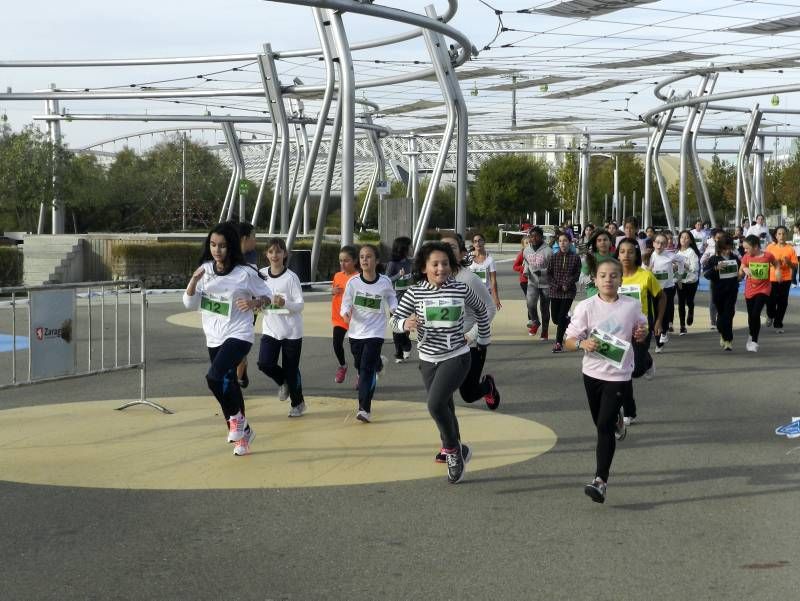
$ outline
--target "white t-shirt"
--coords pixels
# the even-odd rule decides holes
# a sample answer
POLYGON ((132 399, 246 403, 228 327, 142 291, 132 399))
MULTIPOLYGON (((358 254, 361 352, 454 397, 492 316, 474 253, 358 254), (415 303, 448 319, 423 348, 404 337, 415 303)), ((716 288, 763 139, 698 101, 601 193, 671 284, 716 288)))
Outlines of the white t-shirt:
POLYGON ((262 333, 278 340, 294 340, 303 338, 303 328, 302 313, 304 306, 301 283, 297 275, 290 270, 286 269, 277 277, 270 274, 269 268, 263 268, 259 272, 266 278, 273 293, 273 304, 262 308, 262 333), (283 307, 278 307, 274 300, 277 295, 283 296, 285 303, 283 307))
POLYGON ((666 251, 659 254, 654 251, 650 257, 649 268, 659 282, 662 289, 667 289, 675 286, 675 278, 674 280, 675 267, 676 265, 678 270, 682 270, 685 259, 682 255, 666 251))
POLYGON ((677 253, 684 258, 684 265, 681 273, 686 273, 682 280, 683 283, 690 284, 697 282, 699 278, 699 258, 692 248, 688 248, 677 253))
POLYGON ((473 256, 472 262, 469 266, 469 269, 485 284, 487 288, 491 288, 491 282, 490 273, 496 272, 496 267, 494 259, 491 255, 487 255, 483 263, 478 263, 473 256))
POLYGON ((756 223, 756 224, 750 226, 745 233, 745 236, 754 235, 758 237, 762 242, 761 246, 763 250, 766 246, 766 245, 772 242, 772 238, 769 232, 769 228, 765 225, 760 225, 756 223))
POLYGON ((696 229, 692 229, 690 232, 698 248, 702 254, 707 237, 706 233, 702 230, 698 231, 696 229))
POLYGON ((214 348, 222 345, 226 339, 233 338, 252 343, 254 338, 253 311, 242 311, 236 307, 236 299, 250 299, 254 297, 272 297, 272 293, 267 283, 259 277, 258 272, 250 267, 237 266, 228 274, 223 276, 215 274, 212 260, 203 264, 205 273, 196 286, 195 295, 189 296, 184 291, 183 298, 184 306, 189 309, 199 309, 201 313, 203 329, 207 339, 207 347, 214 348))
POLYGON ((343 295, 340 313, 343 317, 352 311, 348 332, 349 338, 353 339, 384 338, 387 321, 387 315, 395 310, 397 306, 397 298, 391 281, 387 276, 379 274, 375 282, 367 282, 362 274, 352 278, 348 282, 343 295))

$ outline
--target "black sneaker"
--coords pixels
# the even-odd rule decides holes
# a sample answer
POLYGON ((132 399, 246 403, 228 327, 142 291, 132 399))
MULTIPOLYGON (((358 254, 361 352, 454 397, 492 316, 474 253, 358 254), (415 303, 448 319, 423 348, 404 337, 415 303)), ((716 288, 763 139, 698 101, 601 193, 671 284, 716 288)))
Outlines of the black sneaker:
POLYGON ((590 497, 593 501, 601 504, 605 502, 607 485, 600 478, 596 478, 590 483, 584 486, 584 490, 585 494, 590 497))
POLYGON ((465 462, 462 453, 462 447, 460 446, 455 453, 447 453, 446 458, 448 473, 448 483, 455 484, 459 482, 463 479, 465 472, 465 462))
POLYGON ((501 399, 499 391, 496 386, 495 381, 492 375, 486 374, 483 379, 490 384, 490 391, 483 397, 488 408, 493 411, 499 407, 501 399))
MULTIPOLYGON (((472 452, 469 446, 462 443, 462 453, 465 464, 469 462, 471 458, 472 452)), ((443 464, 447 462, 447 457, 443 447, 435 456, 435 462, 443 464)))

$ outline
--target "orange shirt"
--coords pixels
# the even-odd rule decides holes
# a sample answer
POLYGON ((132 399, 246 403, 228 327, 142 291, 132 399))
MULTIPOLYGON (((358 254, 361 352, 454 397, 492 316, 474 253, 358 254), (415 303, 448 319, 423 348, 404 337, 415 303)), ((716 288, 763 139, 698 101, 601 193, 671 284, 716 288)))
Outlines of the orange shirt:
MULTIPOLYGON (((791 266, 786 265, 787 259, 789 264, 797 267, 798 263, 798 258, 793 246, 787 242, 781 246, 774 242, 769 244, 765 250, 773 255, 779 261, 783 283, 791 281, 792 270, 791 266)), ((770 266, 770 282, 777 282, 776 271, 774 266, 770 266)))
POLYGON ((341 288, 341 292, 332 296, 332 301, 331 310, 332 308, 331 321, 333 326, 341 327, 347 330, 350 325, 341 317, 340 313, 341 305, 345 287, 350 279, 358 275, 357 271, 349 275, 341 271, 335 274, 333 278, 332 285, 335 288, 341 288))

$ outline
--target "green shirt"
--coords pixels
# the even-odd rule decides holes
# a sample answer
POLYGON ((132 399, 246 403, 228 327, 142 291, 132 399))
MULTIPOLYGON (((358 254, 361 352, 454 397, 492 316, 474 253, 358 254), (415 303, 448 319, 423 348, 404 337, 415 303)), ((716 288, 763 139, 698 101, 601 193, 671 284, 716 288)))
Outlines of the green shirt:
MULTIPOLYGON (((586 287, 586 297, 588 298, 597 294, 598 291, 594 283, 593 278, 590 283, 586 287)), ((602 260, 614 258, 612 254, 604 255, 596 252, 593 253, 596 263, 598 263, 602 260)), ((588 262, 584 262, 581 269, 581 273, 586 275, 590 274, 588 262)))

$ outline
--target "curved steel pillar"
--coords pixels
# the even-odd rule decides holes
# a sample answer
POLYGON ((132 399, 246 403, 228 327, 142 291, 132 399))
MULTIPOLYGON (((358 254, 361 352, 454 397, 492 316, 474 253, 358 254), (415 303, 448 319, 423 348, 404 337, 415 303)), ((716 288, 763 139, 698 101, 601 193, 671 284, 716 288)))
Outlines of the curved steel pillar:
MULTIPOLYGON (((702 107, 695 121, 695 125, 692 132, 691 143, 692 159, 691 166, 694 172, 695 180, 697 184, 696 189, 696 196, 698 188, 700 191, 710 224, 712 228, 716 228, 717 224, 716 219, 697 150, 697 141, 703 119, 709 104, 705 103, 702 107)), ((716 84, 719 74, 715 73, 711 75, 710 82, 706 94, 712 94, 716 84)), ((703 211, 700 209, 701 218, 703 218, 703 211)), ((700 202, 698 198, 698 208, 700 208, 700 202)))
POLYGON ((336 113, 331 131, 327 161, 325 180, 323 184, 315 227, 314 243, 312 247, 311 266, 312 279, 316 277, 321 250, 322 238, 324 231, 328 212, 328 208, 338 149, 341 128, 343 107, 340 103, 337 103, 336 113))
MULTIPOLYGON (((689 167, 692 153, 691 146, 691 134, 698 111, 698 105, 695 104, 689 107, 687 116, 681 138, 681 151, 679 157, 679 206, 678 231, 686 230, 687 218, 688 183, 689 167)), ((701 80, 695 95, 695 97, 703 96, 709 79, 709 75, 705 75, 701 80)), ((700 191, 696 189, 696 196, 699 196, 700 191)), ((697 198, 698 207, 701 199, 697 198)))
POLYGON ((670 108, 663 117, 657 130, 652 156, 652 164, 667 223, 668 228, 671 232, 675 230, 675 225, 672 210, 667 191, 666 183, 659 163, 660 151, 667 129, 674 113, 674 108, 670 108))
POLYGON ((265 166, 262 177, 251 221, 252 226, 256 226, 263 204, 263 200, 265 192, 268 186, 268 178, 274 158, 277 142, 277 127, 273 121, 272 126, 273 134, 268 153, 265 166))

